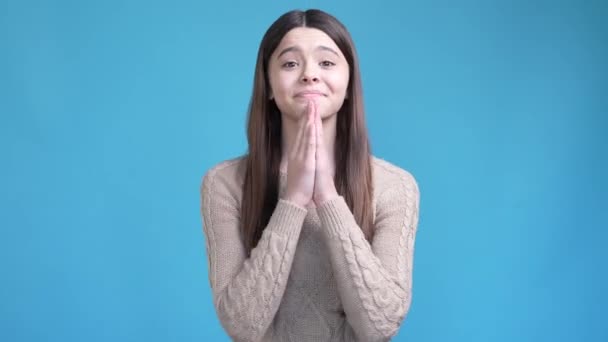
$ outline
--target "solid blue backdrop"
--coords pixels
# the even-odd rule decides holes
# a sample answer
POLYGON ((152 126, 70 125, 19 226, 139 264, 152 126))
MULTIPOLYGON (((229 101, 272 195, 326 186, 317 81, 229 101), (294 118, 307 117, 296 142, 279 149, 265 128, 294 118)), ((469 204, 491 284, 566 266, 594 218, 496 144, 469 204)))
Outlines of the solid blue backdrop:
POLYGON ((279 15, 290 9, 322 8, 338 17, 350 29, 360 56, 369 129, 374 153, 410 171, 420 183, 421 207, 415 257, 413 305, 395 341, 608 341, 605 319, 608 302, 606 265, 608 169, 607 109, 608 7, 604 1, 393 1, 389 2, 311 1, 205 2, 201 1, 1 1, 0 6, 0 278, 0 341, 228 341, 213 310, 199 207, 199 184, 205 172, 218 162, 246 152, 245 121, 258 45, 265 30, 279 15))

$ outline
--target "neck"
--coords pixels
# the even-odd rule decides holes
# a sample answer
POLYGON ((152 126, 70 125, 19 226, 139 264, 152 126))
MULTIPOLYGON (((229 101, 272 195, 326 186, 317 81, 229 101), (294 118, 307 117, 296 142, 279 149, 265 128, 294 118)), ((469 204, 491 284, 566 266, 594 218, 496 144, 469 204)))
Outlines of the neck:
MULTIPOLYGON (((298 126, 298 122, 290 118, 286 115, 282 115, 282 155, 280 167, 281 171, 286 172, 287 168, 289 154, 293 147, 297 134, 298 126)), ((334 114, 327 118, 322 120, 323 126, 324 145, 328 148, 331 163, 335 163, 335 145, 337 114, 334 114)), ((331 165, 332 169, 335 169, 335 165, 331 165)))

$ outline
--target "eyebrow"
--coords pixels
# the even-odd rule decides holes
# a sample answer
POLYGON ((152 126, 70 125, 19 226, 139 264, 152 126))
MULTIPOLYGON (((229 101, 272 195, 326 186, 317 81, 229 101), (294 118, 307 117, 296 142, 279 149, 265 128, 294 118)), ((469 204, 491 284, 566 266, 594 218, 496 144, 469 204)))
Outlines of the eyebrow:
MULTIPOLYGON (((279 58, 284 54, 291 51, 295 52, 299 52, 303 51, 298 47, 296 46, 292 46, 286 48, 281 51, 277 57, 278 58, 279 58)), ((315 48, 315 50, 319 50, 328 51, 334 54, 339 57, 339 54, 333 49, 329 47, 322 45, 320 45, 315 48)))

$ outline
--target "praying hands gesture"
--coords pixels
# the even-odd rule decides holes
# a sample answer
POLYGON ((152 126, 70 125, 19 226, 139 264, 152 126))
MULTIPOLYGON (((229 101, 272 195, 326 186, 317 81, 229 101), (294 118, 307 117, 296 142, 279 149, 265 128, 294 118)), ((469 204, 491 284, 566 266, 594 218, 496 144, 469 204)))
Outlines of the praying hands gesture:
POLYGON ((300 118, 298 131, 293 147, 288 156, 287 185, 285 199, 303 207, 307 207, 313 202, 317 207, 326 201, 338 196, 334 182, 334 167, 330 160, 330 156, 323 137, 323 124, 315 102, 311 100, 307 105, 305 114, 300 118))

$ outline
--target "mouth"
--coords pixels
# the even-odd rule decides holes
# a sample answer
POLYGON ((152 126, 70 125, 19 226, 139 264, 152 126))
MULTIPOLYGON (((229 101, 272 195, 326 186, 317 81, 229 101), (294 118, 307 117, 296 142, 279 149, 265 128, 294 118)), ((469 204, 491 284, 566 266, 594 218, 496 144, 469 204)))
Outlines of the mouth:
POLYGON ((325 97, 326 95, 321 92, 315 91, 305 91, 297 93, 296 93, 295 97, 298 98, 302 98, 306 99, 313 98, 321 97, 325 97))

